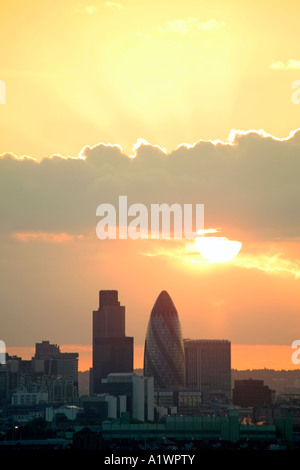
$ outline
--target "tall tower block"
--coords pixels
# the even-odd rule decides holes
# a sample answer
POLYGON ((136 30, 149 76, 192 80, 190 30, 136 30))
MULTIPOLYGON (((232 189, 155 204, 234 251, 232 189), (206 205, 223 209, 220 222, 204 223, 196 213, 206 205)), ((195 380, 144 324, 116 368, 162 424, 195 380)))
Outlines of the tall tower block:
POLYGON ((156 390, 177 390, 183 388, 185 384, 185 362, 184 347, 181 328, 177 311, 170 296, 166 291, 162 291, 158 297, 151 312, 146 335, 144 354, 144 376, 154 376, 154 386, 156 390))
POLYGON ((101 389, 101 380, 105 378, 111 373, 128 373, 133 371, 133 337, 127 337, 125 334, 125 307, 120 305, 118 298, 118 292, 115 290, 103 290, 99 292, 99 309, 93 312, 93 364, 91 385, 92 393, 100 393, 101 389))

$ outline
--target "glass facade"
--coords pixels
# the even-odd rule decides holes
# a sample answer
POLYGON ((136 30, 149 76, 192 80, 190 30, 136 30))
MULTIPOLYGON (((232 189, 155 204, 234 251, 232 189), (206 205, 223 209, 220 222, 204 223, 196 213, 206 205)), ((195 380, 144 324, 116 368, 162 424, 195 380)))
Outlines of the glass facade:
POLYGON ((185 350, 186 384, 187 388, 193 390, 201 390, 205 401, 209 399, 212 394, 220 394, 230 398, 231 394, 231 343, 227 340, 184 340, 184 346, 185 350))
POLYGON ((163 291, 158 297, 153 307, 147 329, 144 354, 144 376, 154 376, 154 385, 155 389, 165 390, 179 389, 184 387, 185 383, 185 363, 184 348, 181 328, 177 311, 172 300, 167 292, 163 291))

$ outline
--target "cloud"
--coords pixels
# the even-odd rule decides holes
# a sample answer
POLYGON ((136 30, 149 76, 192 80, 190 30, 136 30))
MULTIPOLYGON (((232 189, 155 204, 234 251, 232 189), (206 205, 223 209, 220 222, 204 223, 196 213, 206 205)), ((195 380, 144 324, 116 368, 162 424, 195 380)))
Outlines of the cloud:
POLYGON ((209 31, 217 29, 226 25, 224 22, 220 22, 214 19, 211 19, 204 22, 199 22, 198 18, 192 17, 185 19, 178 19, 168 22, 163 25, 158 27, 158 31, 161 33, 165 33, 169 32, 178 33, 184 35, 191 31, 193 29, 198 29, 204 31, 209 31))
POLYGON ((232 264, 238 267, 249 269, 255 269, 271 274, 287 274, 291 275, 296 279, 300 278, 300 262, 296 260, 285 259, 280 252, 271 256, 266 255, 262 254, 256 256, 252 256, 242 255, 232 260, 232 264))
POLYGON ((129 156, 131 157, 129 158, 134 158, 136 157, 140 147, 145 146, 150 146, 155 149, 157 149, 161 152, 165 154, 167 154, 167 150, 164 148, 157 145, 152 145, 144 139, 143 138, 139 138, 135 144, 133 146, 133 154, 129 156))
POLYGON ((154 203, 204 204, 205 227, 222 227, 225 236, 231 239, 231 232, 242 233, 244 237, 273 240, 282 237, 292 238, 299 236, 300 228, 299 210, 300 192, 298 177, 300 170, 300 130, 295 131, 282 140, 262 132, 254 131, 232 131, 227 142, 201 140, 193 144, 184 144, 170 152, 139 138, 133 149, 131 158, 125 154, 120 146, 102 143, 93 147, 87 146, 75 157, 64 157, 56 155, 38 161, 28 157, 18 158, 10 153, 0 157, 0 210, 1 222, 0 233, 48 233, 78 235, 94 234, 97 222, 96 209, 101 203, 111 203, 117 207, 120 194, 128 196, 128 204, 143 203, 149 208, 154 203))
POLYGON ((48 243, 63 243, 75 240, 79 240, 85 237, 82 235, 76 235, 64 233, 52 233, 30 232, 32 233, 26 232, 21 233, 15 233, 11 235, 16 239, 25 242, 34 241, 36 240, 48 243))
POLYGON ((128 326, 138 345, 142 343, 149 313, 157 292, 163 288, 169 290, 181 312, 187 336, 199 329, 209 338, 218 334, 236 341, 277 342, 288 341, 298 325, 299 311, 298 299, 300 263, 300 221, 299 214, 300 129, 283 138, 277 138, 261 130, 233 130, 226 141, 200 141, 183 144, 172 151, 140 138, 128 156, 119 145, 100 143, 94 146, 87 145, 74 156, 53 155, 39 160, 25 156, 7 154, 0 156, 0 196, 1 302, 3 339, 8 344, 33 344, 37 339, 53 337, 57 343, 88 343, 90 336, 90 314, 96 306, 98 289, 118 289, 123 303, 128 306, 128 326), (96 215, 97 207, 103 203, 113 204, 118 209, 119 195, 127 195, 128 207, 135 203, 145 204, 150 215, 150 205, 155 203, 204 204, 204 220, 205 236, 221 235, 244 244, 236 259, 222 265, 209 263, 194 249, 186 250, 185 240, 116 240, 102 241, 97 238, 96 229, 99 219, 96 215), (218 306, 207 302, 206 297, 226 300, 226 304, 218 306))
POLYGON ((76 13, 80 13, 84 12, 89 14, 93 14, 98 12, 98 10, 97 6, 93 5, 86 5, 81 3, 76 7, 75 11, 76 13))
POLYGON ((123 8, 123 5, 119 3, 108 1, 104 4, 108 7, 112 7, 120 9, 123 8))
POLYGON ((190 18, 188 19, 177 19, 170 22, 165 23, 165 25, 161 26, 159 26, 158 30, 160 33, 173 32, 183 34, 185 34, 192 29, 192 28, 195 24, 197 20, 196 18, 190 18))
MULTIPOLYGON (((256 270, 261 271, 267 274, 284 275, 292 276, 295 280, 300 278, 300 261, 296 259, 289 259, 285 254, 280 252, 280 246, 277 247, 278 252, 272 252, 264 247, 254 253, 246 248, 233 259, 226 262, 226 267, 231 266, 236 268, 256 270)), ((204 259, 196 249, 194 242, 187 243, 175 241, 167 245, 161 243, 152 247, 143 253, 147 257, 162 257, 187 263, 191 263, 201 269, 213 268, 214 264, 204 259)), ((216 267, 221 265, 217 262, 216 267)))
POLYGON ((290 59, 285 63, 281 61, 273 62, 270 66, 271 69, 282 70, 295 70, 300 69, 300 60, 290 59))
POLYGON ((227 24, 224 22, 220 22, 216 20, 212 19, 211 20, 207 20, 206 22, 199 23, 197 24, 197 28, 204 31, 209 31, 213 30, 218 29, 225 26, 227 24))

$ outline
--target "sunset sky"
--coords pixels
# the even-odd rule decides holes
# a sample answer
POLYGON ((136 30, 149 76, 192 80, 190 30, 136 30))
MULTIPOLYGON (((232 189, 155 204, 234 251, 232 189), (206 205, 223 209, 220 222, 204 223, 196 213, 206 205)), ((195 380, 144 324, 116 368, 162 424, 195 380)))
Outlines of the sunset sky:
POLYGON ((5 85, 5 101, 0 95, 0 217, 0 287, 1 339, 11 354, 32 355, 34 343, 46 340, 80 353, 80 368, 84 370, 90 366, 92 334, 92 311, 98 308, 98 290, 117 289, 121 304, 126 306, 126 334, 135 338, 135 367, 141 367, 145 334, 152 307, 161 290, 168 290, 178 311, 184 338, 205 339, 229 339, 232 343, 232 366, 239 369, 256 368, 293 369, 291 343, 300 338, 300 94, 299 3, 294 1, 198 1, 130 0, 78 2, 73 0, 33 1, 11 1, 0 5, 0 82, 5 85), (98 240, 96 208, 103 203, 118 205, 119 195, 128 195, 128 204, 141 203, 150 209, 151 204, 204 204, 204 226, 218 236, 243 243, 237 257, 224 263, 213 263, 202 257, 193 242, 185 240, 98 240))

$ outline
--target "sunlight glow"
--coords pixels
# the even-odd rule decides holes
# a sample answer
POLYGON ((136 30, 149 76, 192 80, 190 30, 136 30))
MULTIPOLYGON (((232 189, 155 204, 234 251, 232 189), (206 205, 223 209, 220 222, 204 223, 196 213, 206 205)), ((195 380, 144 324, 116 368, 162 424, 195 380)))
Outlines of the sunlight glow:
POLYGON ((196 248, 205 259, 212 263, 222 263, 230 260, 236 257, 240 250, 242 246, 241 242, 229 240, 224 237, 196 237, 195 242, 196 248))
POLYGON ((150 143, 146 140, 142 138, 138 138, 136 143, 133 146, 132 150, 133 154, 129 156, 129 158, 134 159, 137 155, 138 149, 142 146, 151 146, 152 148, 156 148, 160 150, 162 153, 166 155, 167 154, 167 150, 165 148, 161 147, 158 145, 154 145, 150 143))

